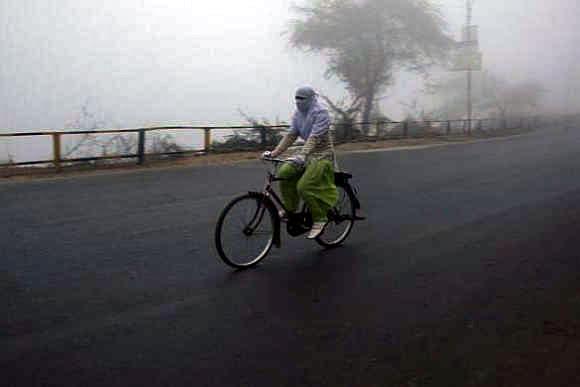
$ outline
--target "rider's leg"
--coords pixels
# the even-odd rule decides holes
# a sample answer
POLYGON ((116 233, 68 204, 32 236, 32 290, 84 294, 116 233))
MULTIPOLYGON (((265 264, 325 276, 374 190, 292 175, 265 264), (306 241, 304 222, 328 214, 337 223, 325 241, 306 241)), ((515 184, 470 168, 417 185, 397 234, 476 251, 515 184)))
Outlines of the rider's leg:
POLYGON ((328 210, 335 205, 338 198, 338 193, 334 181, 334 169, 331 161, 325 160, 311 160, 308 164, 304 173, 298 182, 297 189, 300 196, 305 202, 311 211, 314 223, 326 222, 328 210))
POLYGON ((300 200, 297 190, 297 184, 301 176, 303 171, 290 163, 285 163, 279 168, 277 177, 287 179, 280 181, 280 190, 284 204, 288 211, 297 212, 300 200))

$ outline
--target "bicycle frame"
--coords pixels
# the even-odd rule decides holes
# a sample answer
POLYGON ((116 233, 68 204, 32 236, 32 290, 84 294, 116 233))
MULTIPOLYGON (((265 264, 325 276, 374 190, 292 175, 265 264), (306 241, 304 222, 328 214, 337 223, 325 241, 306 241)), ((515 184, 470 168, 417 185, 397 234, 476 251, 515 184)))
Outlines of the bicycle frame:
MULTIPOLYGON (((288 161, 276 159, 263 159, 267 161, 274 163, 274 168, 267 171, 265 183, 261 191, 247 191, 247 194, 239 196, 235 201, 230 202, 219 218, 215 236, 219 254, 226 263, 235 267, 243 267, 232 262, 221 249, 220 228, 229 209, 239 201, 248 198, 255 199, 257 206, 250 210, 254 212, 247 215, 252 215, 242 226, 242 232, 248 237, 259 231, 264 217, 271 217, 273 224, 273 239, 269 241, 277 248, 281 247, 282 222, 284 222, 287 233, 292 237, 296 237, 309 231, 312 226, 312 215, 304 203, 299 211, 289 211, 284 204, 282 197, 275 190, 274 183, 289 179, 277 177, 279 166, 288 161), (285 211, 288 216, 281 217, 281 210, 285 211)), ((365 219, 356 215, 356 209, 361 208, 355 195, 356 189, 348 182, 352 175, 344 172, 335 172, 335 183, 337 187, 341 187, 346 193, 345 200, 351 201, 348 215, 333 207, 328 213, 329 225, 332 221, 338 225, 345 221, 353 221, 365 219)), ((341 244, 352 228, 352 223, 340 233, 337 240, 330 241, 317 239, 318 243, 326 247, 331 247, 341 244)))
MULTIPOLYGON (((268 171, 264 187, 261 192, 249 192, 249 194, 262 199, 264 202, 257 208, 252 220, 248 226, 247 232, 252 232, 252 224, 259 224, 268 206, 274 207, 276 220, 276 233, 275 242, 278 247, 278 241, 281 239, 279 234, 281 219, 278 212, 280 208, 289 215, 286 224, 287 233, 294 237, 301 235, 309 231, 311 224, 305 210, 295 213, 291 211, 284 205, 283 201, 273 188, 273 183, 279 181, 283 181, 287 179, 276 177, 275 173, 268 171)), ((286 162, 285 160, 275 159, 263 159, 277 164, 281 164, 286 162)))
MULTIPOLYGON (((249 235, 253 233, 255 228, 260 224, 267 209, 267 207, 273 207, 275 219, 274 230, 274 245, 279 248, 281 247, 281 220, 278 212, 278 208, 281 208, 288 213, 288 209, 284 206, 283 202, 277 194, 272 186, 274 182, 285 180, 277 177, 272 172, 268 171, 265 186, 261 192, 250 191, 248 194, 256 199, 260 200, 260 205, 257 207, 255 212, 247 226, 243 230, 244 234, 249 235)), ((277 163, 283 163, 283 160, 271 159, 267 160, 277 163)))
MULTIPOLYGON (((286 211, 287 210, 282 201, 276 193, 272 186, 272 182, 278 181, 285 180, 280 178, 276 178, 275 175, 268 171, 267 179, 264 188, 261 193, 255 192, 251 192, 249 193, 256 196, 260 196, 274 202, 275 203, 286 211)), ((249 235, 253 232, 256 227, 260 224, 266 211, 266 207, 264 203, 260 203, 248 225, 244 229, 244 234, 249 235)), ((277 221, 279 223, 279 216, 276 211, 277 221)))
MULTIPOLYGON (((276 177, 276 175, 270 171, 268 171, 267 174, 266 182, 262 191, 262 194, 266 197, 270 198, 277 206, 283 209, 286 213, 290 212, 285 206, 283 202, 272 186, 274 182, 283 181, 287 179, 276 177)), ((275 159, 263 159, 266 161, 270 161, 276 164, 281 164, 287 162, 280 159, 275 159)))
MULTIPOLYGON (((300 212, 295 213, 291 211, 284 205, 283 201, 273 188, 273 183, 287 179, 276 177, 275 173, 268 171, 264 187, 261 192, 248 192, 253 196, 263 201, 257 208, 255 214, 244 232, 251 233, 256 226, 260 223, 268 206, 274 207, 275 211, 276 225, 275 245, 279 248, 281 237, 280 239, 281 220, 278 211, 280 208, 288 214, 288 218, 286 222, 286 227, 288 234, 294 237, 301 235, 308 231, 312 224, 312 219, 308 217, 308 213, 305 206, 300 212)), ((354 201, 355 208, 359 210, 360 204, 356 196, 355 191, 348 181, 352 175, 341 172, 335 173, 336 184, 342 187, 351 194, 354 201)), ((352 217, 343 217, 339 214, 329 214, 329 220, 341 221, 352 217)), ((270 158, 263 160, 273 162, 276 166, 288 162, 285 160, 270 158)), ((356 214, 355 214, 353 221, 366 219, 356 214)))

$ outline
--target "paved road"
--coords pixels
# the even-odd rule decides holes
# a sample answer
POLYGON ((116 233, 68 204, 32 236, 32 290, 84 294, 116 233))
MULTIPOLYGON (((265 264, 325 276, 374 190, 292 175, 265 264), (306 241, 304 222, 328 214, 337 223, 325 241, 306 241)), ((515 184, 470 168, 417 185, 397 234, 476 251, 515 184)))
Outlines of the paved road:
POLYGON ((577 232, 580 227, 580 132, 555 130, 515 138, 408 151, 377 152, 342 155, 342 166, 355 174, 368 220, 358 224, 345 247, 327 252, 304 239, 284 240, 284 245, 253 271, 234 272, 217 260, 211 244, 214 222, 221 207, 236 193, 261 186, 265 166, 256 161, 237 165, 157 170, 27 182, 0 182, 0 299, 4 307, 0 324, 0 368, 4 386, 50 385, 117 386, 137 385, 276 386, 490 385, 497 384, 502 376, 497 360, 512 344, 514 335, 534 325, 563 290, 580 280, 580 265, 576 251, 577 232))

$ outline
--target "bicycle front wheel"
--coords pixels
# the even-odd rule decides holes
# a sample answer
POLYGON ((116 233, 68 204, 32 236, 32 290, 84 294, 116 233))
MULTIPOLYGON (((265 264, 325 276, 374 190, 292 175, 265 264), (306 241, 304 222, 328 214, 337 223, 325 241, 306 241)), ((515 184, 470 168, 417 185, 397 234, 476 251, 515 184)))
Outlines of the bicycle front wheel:
POLYGON ((227 265, 237 268, 248 268, 255 265, 267 255, 273 245, 274 237, 275 213, 266 203, 263 197, 258 197, 245 194, 231 201, 222 211, 218 219, 215 232, 215 242, 217 251, 220 257, 227 265))

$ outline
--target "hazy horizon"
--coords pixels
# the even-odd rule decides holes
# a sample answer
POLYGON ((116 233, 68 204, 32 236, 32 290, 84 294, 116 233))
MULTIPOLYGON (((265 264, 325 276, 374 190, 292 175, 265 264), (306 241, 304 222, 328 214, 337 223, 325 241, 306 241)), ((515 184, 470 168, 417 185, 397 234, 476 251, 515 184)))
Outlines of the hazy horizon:
MULTIPOLYGON (((227 123, 243 121, 237 111, 238 107, 255 116, 287 120, 292 110, 291 97, 294 87, 309 83, 335 98, 346 94, 339 81, 324 79, 324 58, 292 49, 281 34, 289 26, 291 1, 251 1, 240 4, 219 0, 202 6, 188 1, 164 2, 157 0, 115 2, 106 0, 96 5, 83 5, 71 0, 61 0, 57 6, 36 0, 4 0, 0 6, 3 29, 0 45, 4 54, 0 74, 1 128, 23 128, 64 127, 78 112, 80 107, 88 98, 95 110, 101 110, 113 124, 132 126, 158 122, 227 123)), ((480 38, 485 68, 512 80, 535 79, 547 85, 553 100, 563 100, 563 88, 569 85, 563 73, 578 74, 578 34, 570 20, 579 6, 572 1, 551 2, 514 0, 506 4, 502 1, 475 1, 473 22, 481 27, 480 38)), ((403 76, 390 92, 384 109, 398 111, 397 103, 412 95, 420 83, 413 74, 403 76)), ((464 0, 439 1, 449 24, 449 30, 456 37, 465 17, 464 0)))
MULTIPOLYGON (((259 118, 288 120, 293 109, 292 94, 296 87, 307 83, 333 98, 347 96, 344 85, 335 79, 324 79, 326 65, 323 57, 292 49, 283 34, 292 18, 291 5, 302 1, 280 0, 236 2, 217 0, 199 5, 192 1, 128 0, 121 2, 110 0, 88 4, 70 0, 61 0, 57 4, 36 0, 5 0, 0 3, 1 36, 0 47, 4 55, 0 65, 0 131, 69 128, 85 102, 111 127, 137 127, 162 123, 215 124, 236 124, 244 122, 237 109, 259 118)), ((579 105, 575 100, 578 90, 580 39, 573 20, 580 7, 576 1, 513 0, 506 4, 503 0, 475 0, 473 23, 480 27, 480 44, 484 57, 484 69, 511 81, 538 80, 549 90, 545 99, 546 109, 568 111, 579 105)), ((386 116, 400 118, 404 112, 402 105, 420 97, 422 82, 416 74, 400 74, 395 84, 380 103, 386 116)), ((440 0, 441 9, 449 25, 449 31, 456 39, 465 20, 465 0, 440 0)))

